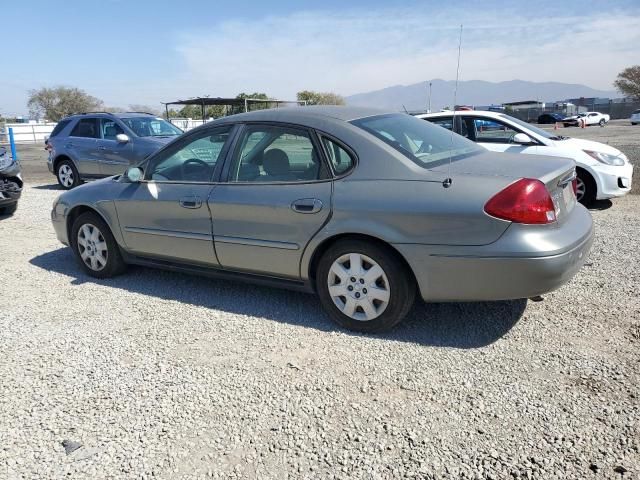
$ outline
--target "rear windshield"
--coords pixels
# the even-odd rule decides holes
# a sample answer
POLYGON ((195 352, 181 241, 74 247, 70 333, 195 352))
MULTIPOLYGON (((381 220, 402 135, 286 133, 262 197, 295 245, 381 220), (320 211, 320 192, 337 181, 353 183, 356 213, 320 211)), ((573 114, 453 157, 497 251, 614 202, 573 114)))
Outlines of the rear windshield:
POLYGON ((431 168, 484 151, 481 147, 461 136, 435 125, 407 114, 385 114, 352 121, 351 123, 370 133, 386 143, 422 167, 431 168))
POLYGON ((56 136, 69 124, 71 120, 69 119, 65 119, 67 120, 62 120, 58 122, 49 136, 49 138, 52 138, 56 136))
POLYGON ((640 108, 639 110, 635 110, 632 114, 640 114, 640 108))

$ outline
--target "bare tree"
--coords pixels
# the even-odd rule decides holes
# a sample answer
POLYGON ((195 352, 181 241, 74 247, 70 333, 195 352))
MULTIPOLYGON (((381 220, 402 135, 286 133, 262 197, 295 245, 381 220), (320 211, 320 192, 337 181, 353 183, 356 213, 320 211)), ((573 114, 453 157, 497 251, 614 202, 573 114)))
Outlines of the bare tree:
POLYGON ((618 74, 617 78, 614 83, 614 86, 622 93, 635 99, 640 100, 640 65, 636 65, 627 68, 618 74))
POLYGON ((79 112, 94 111, 103 108, 103 101, 88 94, 84 91, 75 87, 59 86, 49 88, 45 87, 37 90, 30 90, 27 106, 32 117, 41 117, 44 115, 48 120, 56 122, 68 115, 79 112))

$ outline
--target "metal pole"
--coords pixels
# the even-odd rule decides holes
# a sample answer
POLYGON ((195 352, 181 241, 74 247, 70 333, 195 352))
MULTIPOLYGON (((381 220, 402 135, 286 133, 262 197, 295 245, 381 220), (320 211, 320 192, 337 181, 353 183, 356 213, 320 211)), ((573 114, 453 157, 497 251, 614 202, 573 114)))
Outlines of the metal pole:
POLYGON ((202 124, 206 123, 205 122, 205 105, 203 100, 201 105, 202 111, 202 124))
POLYGON ((37 140, 35 131, 35 127, 36 126, 32 125, 32 132, 34 143, 37 143, 37 140))
POLYGON ((165 104, 166 113, 166 117, 167 121, 171 122, 170 121, 169 116, 168 104, 165 104))
POLYGON ((248 112, 248 100, 246 99, 244 100, 245 106, 245 113, 248 112))
POLYGON ((432 86, 432 82, 429 82, 429 91, 428 108, 427 113, 431 113, 431 100, 432 86))
POLYGON ((15 143, 14 136, 13 128, 9 126, 8 132, 9 130, 9 137, 11 153, 14 160, 14 161, 18 161, 18 156, 15 143))

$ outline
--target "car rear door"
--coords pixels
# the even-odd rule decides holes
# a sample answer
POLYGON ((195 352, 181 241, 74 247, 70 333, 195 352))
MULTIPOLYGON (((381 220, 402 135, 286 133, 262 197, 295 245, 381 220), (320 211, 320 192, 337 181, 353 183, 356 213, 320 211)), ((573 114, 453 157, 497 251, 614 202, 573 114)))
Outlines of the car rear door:
POLYGON ((313 133, 304 128, 270 124, 253 124, 242 127, 222 174, 227 181, 216 186, 209 197, 209 207, 212 214, 215 249, 221 266, 228 269, 297 279, 300 275, 300 261, 306 245, 328 220, 331 210, 332 183, 329 171, 313 133))
POLYGON ((124 173, 130 164, 129 160, 133 154, 133 144, 131 140, 127 142, 118 142, 115 137, 119 134, 125 134, 124 129, 120 126, 118 122, 110 118, 100 118, 100 137, 97 141, 100 157, 99 161, 100 167, 100 173, 105 176, 118 175, 124 173))
POLYGON ((97 148, 97 140, 99 136, 99 120, 95 117, 84 117, 79 119, 64 143, 64 148, 69 155, 74 161, 78 169, 81 176, 100 176, 99 152, 97 148))
POLYGON ((214 252, 211 217, 207 202, 210 195, 215 186, 214 179, 222 165, 233 126, 221 126, 192 132, 168 148, 151 157, 145 169, 145 181, 130 184, 115 202, 121 230, 127 249, 139 256, 160 258, 175 262, 216 267, 219 263, 214 252))

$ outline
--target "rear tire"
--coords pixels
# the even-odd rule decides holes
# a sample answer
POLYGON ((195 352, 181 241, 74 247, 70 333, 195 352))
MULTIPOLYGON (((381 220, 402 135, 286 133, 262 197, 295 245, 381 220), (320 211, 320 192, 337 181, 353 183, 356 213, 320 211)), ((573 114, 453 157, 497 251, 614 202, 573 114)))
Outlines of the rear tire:
POLYGON ((66 160, 66 159, 59 162, 56 167, 56 177, 59 184, 63 189, 68 190, 74 188, 82 183, 78 172, 74 164, 70 160, 66 160))
POLYGON ((4 207, 0 207, 0 215, 4 215, 9 216, 13 215, 16 212, 18 204, 16 203, 4 207))
POLYGON ((119 247, 108 226, 100 216, 92 211, 81 214, 74 222, 71 231, 70 243, 75 254, 84 271, 89 275, 98 278, 109 278, 123 273, 126 269, 126 265, 122 258, 119 247))
POLYGON ((355 331, 368 333, 389 330, 404 319, 414 303, 416 288, 412 274, 395 252, 381 245, 363 240, 352 239, 339 241, 330 247, 320 259, 316 273, 317 292, 323 306, 334 321, 344 328, 355 331))
POLYGON ((587 172, 585 170, 579 169, 577 173, 577 190, 578 188, 577 197, 578 201, 586 207, 592 206, 596 199, 597 193, 597 184, 591 175, 587 172))

